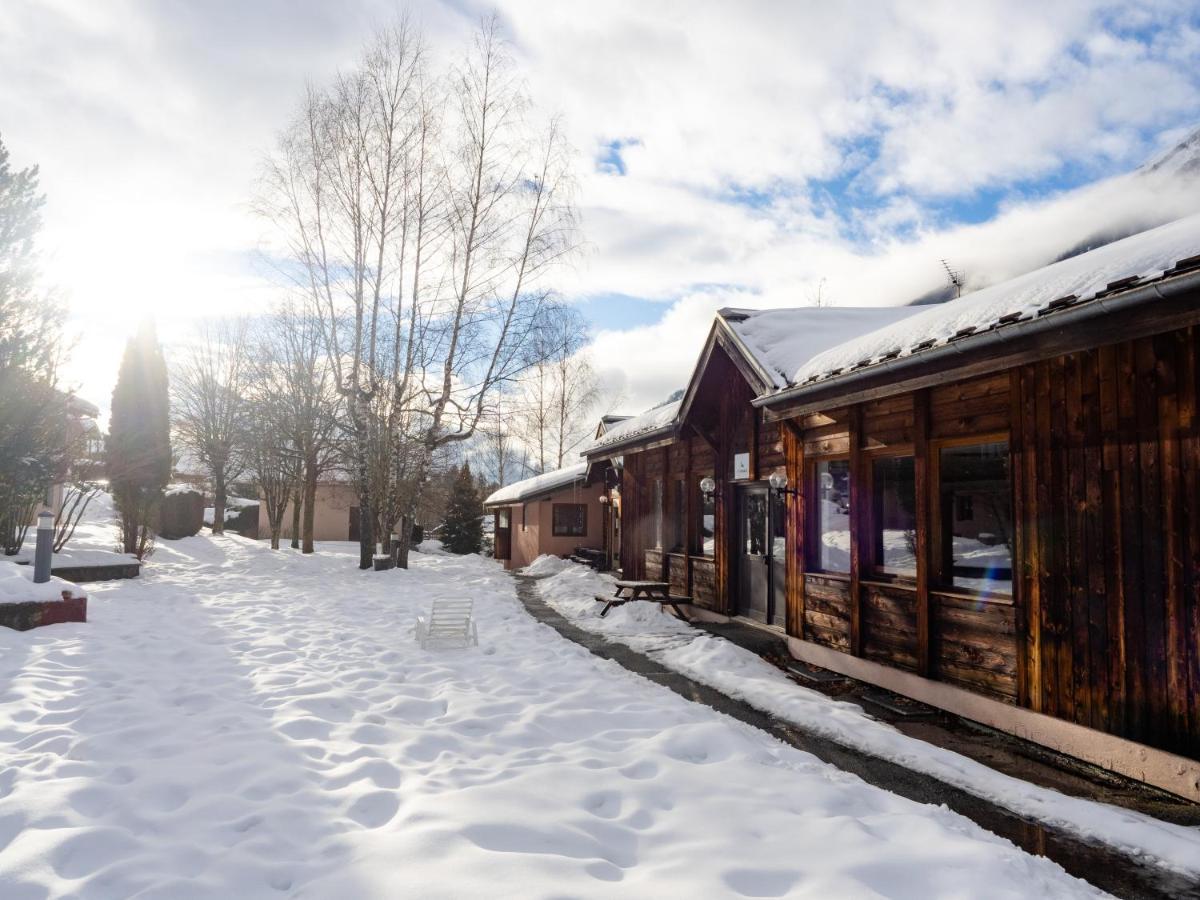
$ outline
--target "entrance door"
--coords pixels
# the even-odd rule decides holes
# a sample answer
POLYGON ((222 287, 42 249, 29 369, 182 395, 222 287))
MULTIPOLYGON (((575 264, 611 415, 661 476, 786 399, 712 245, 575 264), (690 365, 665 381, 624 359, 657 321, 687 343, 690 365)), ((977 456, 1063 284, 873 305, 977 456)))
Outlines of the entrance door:
POLYGON ((501 507, 496 510, 494 524, 494 558, 500 560, 511 560, 511 509, 507 507, 501 507))
POLYGON ((770 559, 768 491, 765 485, 751 485, 738 488, 738 582, 737 613, 764 623, 769 622, 770 604, 770 559))
POLYGON ((735 551, 738 575, 736 613, 767 624, 784 627, 786 622, 786 575, 785 552, 786 507, 782 498, 770 494, 766 484, 742 486, 738 490, 738 544, 735 551))

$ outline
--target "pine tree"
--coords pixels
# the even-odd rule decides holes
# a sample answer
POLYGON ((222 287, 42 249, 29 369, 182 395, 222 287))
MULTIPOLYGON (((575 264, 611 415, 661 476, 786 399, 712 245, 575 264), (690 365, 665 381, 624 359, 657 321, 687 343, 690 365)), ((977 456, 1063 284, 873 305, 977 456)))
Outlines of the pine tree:
POLYGON ((482 546, 482 502, 468 464, 464 462, 452 487, 447 505, 441 536, 445 549, 456 554, 479 553, 482 546))
POLYGON ((112 411, 107 449, 110 486, 120 518, 123 550, 143 558, 150 549, 162 495, 171 475, 168 384, 165 361, 152 324, 146 323, 127 343, 112 398, 112 411))
POLYGON ((57 368, 63 349, 61 326, 64 315, 62 304, 39 287, 36 244, 40 229, 44 198, 40 191, 37 166, 17 170, 11 165, 8 151, 0 140, 0 552, 11 555, 20 551, 37 508, 44 504, 49 486, 69 465, 75 449, 67 424, 67 396, 56 389, 57 368))

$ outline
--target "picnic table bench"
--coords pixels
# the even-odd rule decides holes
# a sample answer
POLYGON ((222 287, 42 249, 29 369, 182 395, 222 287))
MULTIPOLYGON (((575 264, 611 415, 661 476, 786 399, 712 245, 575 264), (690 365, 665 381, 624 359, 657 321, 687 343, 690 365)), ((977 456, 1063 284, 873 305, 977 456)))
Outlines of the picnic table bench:
POLYGON ((677 616, 684 621, 689 621, 678 604, 691 602, 691 596, 670 594, 670 586, 668 582, 637 580, 617 580, 615 584, 616 590, 613 596, 595 595, 596 601, 606 604, 599 616, 604 617, 612 607, 638 600, 643 600, 671 607, 677 616))

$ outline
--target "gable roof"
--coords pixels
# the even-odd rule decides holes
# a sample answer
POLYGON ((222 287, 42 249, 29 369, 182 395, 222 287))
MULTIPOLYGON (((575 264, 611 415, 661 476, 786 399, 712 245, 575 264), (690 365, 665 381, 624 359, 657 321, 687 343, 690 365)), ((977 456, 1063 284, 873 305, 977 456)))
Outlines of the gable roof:
POLYGON ((606 428, 595 440, 581 450, 581 455, 588 456, 604 455, 619 447, 632 443, 645 441, 658 436, 668 434, 673 430, 680 407, 680 401, 671 401, 655 407, 637 416, 625 417, 606 428))
POLYGON ((844 342, 909 318, 923 310, 916 307, 802 307, 764 310, 722 309, 718 314, 736 340, 740 350, 757 365, 769 379, 768 388, 782 388, 792 384, 794 373, 811 359, 844 342))
POLYGON ((503 486, 484 499, 484 507, 524 502, 537 496, 552 492, 585 480, 587 467, 587 463, 579 463, 503 486))

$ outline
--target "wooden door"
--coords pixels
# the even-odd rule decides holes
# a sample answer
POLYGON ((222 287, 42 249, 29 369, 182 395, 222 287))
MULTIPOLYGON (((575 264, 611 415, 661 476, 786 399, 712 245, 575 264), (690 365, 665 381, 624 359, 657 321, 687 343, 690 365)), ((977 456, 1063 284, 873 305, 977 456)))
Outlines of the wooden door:
POLYGON ((511 556, 511 509, 507 507, 496 509, 495 515, 494 534, 494 558, 498 560, 509 560, 511 556))

